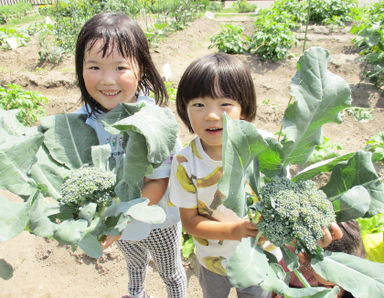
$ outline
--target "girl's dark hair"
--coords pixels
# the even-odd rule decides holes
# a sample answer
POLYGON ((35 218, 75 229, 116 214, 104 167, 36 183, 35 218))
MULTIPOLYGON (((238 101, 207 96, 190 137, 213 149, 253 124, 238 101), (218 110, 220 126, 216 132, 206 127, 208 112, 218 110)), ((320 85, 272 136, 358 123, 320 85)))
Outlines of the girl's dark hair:
POLYGON ((217 53, 204 56, 192 62, 185 71, 179 83, 176 99, 176 105, 178 114, 191 133, 193 132, 188 116, 187 109, 188 102, 195 98, 204 97, 219 98, 223 97, 232 99, 240 103, 243 120, 252 121, 255 119, 257 107, 256 102, 255 88, 249 71, 245 64, 239 59, 228 54, 221 53, 217 53))
POLYGON ((167 91, 164 83, 151 58, 148 42, 143 31, 133 19, 122 13, 104 12, 94 16, 85 23, 80 32, 77 39, 75 60, 77 77, 79 86, 81 93, 81 101, 91 109, 90 114, 100 111, 104 111, 104 108, 91 97, 86 89, 83 76, 83 67, 85 52, 90 50, 98 40, 103 40, 104 44, 101 50, 103 57, 110 54, 112 50, 116 47, 122 56, 126 58, 132 58, 138 63, 139 71, 141 77, 138 81, 138 85, 137 92, 147 93, 151 90, 154 94, 156 103, 160 105, 167 105, 168 98, 167 91))
POLYGON ((341 229, 343 233, 342 238, 337 240, 333 240, 330 245, 324 249, 335 252, 342 252, 364 258, 365 256, 365 251, 362 239, 358 222, 355 220, 350 220, 350 221, 338 223, 338 224, 341 229))

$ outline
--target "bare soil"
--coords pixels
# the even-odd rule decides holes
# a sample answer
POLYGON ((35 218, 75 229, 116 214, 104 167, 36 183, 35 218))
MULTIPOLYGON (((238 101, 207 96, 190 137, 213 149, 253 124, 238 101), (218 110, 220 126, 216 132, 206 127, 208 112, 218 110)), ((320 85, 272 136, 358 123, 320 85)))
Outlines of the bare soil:
MULTIPOLYGON (((102 258, 96 260, 88 257, 79 250, 72 252, 69 247, 59 245, 54 241, 36 237, 24 231, 12 240, 0 244, 0 259, 4 259, 14 267, 14 277, 8 281, 0 280, 0 297, 119 297, 127 292, 127 284, 128 280, 125 262, 116 246, 109 247, 102 258)), ((346 113, 341 124, 327 124, 322 132, 333 142, 343 145, 342 153, 352 152, 362 149, 369 138, 384 129, 384 101, 383 92, 365 80, 361 81, 363 66, 357 52, 352 43, 353 35, 349 34, 350 27, 334 30, 320 26, 310 26, 307 47, 319 46, 329 50, 331 57, 329 69, 346 80, 352 89, 353 106, 369 108, 373 109, 374 119, 365 123, 358 122, 346 113)), ((41 69, 36 68, 38 45, 33 39, 27 46, 11 51, 0 50, 0 84, 12 83, 21 85, 26 89, 39 91, 49 99, 47 110, 49 115, 75 111, 80 105, 78 101, 80 94, 76 86, 73 57, 69 58, 59 65, 52 67, 48 65, 41 69)), ((291 51, 297 54, 296 58, 278 62, 264 62, 251 55, 237 55, 250 66, 256 89, 258 104, 258 115, 254 125, 260 128, 276 133, 280 128, 281 120, 290 96, 289 89, 290 83, 296 71, 296 64, 302 52, 302 43, 304 32, 297 32, 301 43, 291 51)), ((245 16, 239 17, 219 17, 214 19, 202 18, 195 21, 185 30, 175 33, 160 44, 158 48, 152 50, 153 59, 161 72, 164 63, 169 63, 173 72, 172 85, 176 88, 183 71, 192 60, 215 50, 208 48, 210 38, 220 31, 220 25, 227 23, 238 23, 250 28, 253 23, 252 17, 245 16)), ((147 278, 146 291, 157 298, 167 297, 164 284, 151 264, 147 278)), ((196 277, 196 269, 194 257, 184 261, 189 281, 188 297, 203 297, 196 277)), ((192 137, 180 121, 180 137, 185 144, 192 137)), ((382 178, 384 176, 383 165, 376 165, 382 178)), ((175 110, 173 101, 169 106, 175 110)), ((231 292, 231 298, 236 296, 231 292)))

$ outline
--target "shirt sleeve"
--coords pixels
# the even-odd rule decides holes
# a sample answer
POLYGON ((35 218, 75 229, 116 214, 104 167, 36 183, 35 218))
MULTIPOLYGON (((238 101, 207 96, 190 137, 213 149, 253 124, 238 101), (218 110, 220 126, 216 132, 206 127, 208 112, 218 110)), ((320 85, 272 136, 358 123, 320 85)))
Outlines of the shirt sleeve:
POLYGON ((172 161, 171 172, 169 186, 169 199, 172 204, 180 208, 189 208, 193 209, 197 208, 197 198, 196 187, 193 183, 191 176, 188 169, 188 162, 179 162, 178 155, 172 161))
POLYGON ((171 164, 174 157, 176 153, 180 151, 182 148, 180 139, 177 136, 176 143, 174 149, 171 154, 159 167, 155 168, 151 174, 146 176, 147 178, 152 179, 160 179, 169 177, 170 175, 171 164))

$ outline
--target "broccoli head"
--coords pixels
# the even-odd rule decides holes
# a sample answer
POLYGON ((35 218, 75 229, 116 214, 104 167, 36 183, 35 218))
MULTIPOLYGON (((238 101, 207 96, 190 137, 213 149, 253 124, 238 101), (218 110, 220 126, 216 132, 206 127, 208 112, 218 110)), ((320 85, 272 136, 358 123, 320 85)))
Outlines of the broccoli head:
POLYGON ((332 203, 327 198, 323 191, 317 189, 315 183, 310 180, 295 183, 286 178, 278 177, 274 177, 260 191, 260 208, 261 217, 257 226, 264 236, 277 246, 282 246, 296 240, 296 251, 301 252, 305 251, 312 255, 316 254, 317 248, 317 241, 323 237, 323 228, 328 227, 333 222, 335 222, 335 214, 332 203))
POLYGON ((95 167, 89 166, 91 167, 85 167, 71 171, 69 176, 66 177, 61 187, 61 191, 62 197, 60 202, 68 206, 79 207, 83 206, 86 202, 92 202, 97 203, 98 209, 108 206, 112 203, 112 199, 116 196, 114 192, 115 182, 115 174, 111 172, 105 171, 95 167))

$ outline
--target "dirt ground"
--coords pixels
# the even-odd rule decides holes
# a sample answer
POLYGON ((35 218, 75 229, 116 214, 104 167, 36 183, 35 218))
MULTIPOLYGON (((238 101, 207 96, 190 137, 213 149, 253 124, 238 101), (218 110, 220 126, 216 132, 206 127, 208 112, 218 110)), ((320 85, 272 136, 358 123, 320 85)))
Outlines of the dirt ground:
MULTIPOLYGON (((57 242, 36 237, 24 231, 12 240, 0 244, 0 259, 4 259, 14 267, 14 277, 8 281, 0 280, 0 297, 119 297, 127 292, 127 284, 128 280, 125 263, 116 246, 107 249, 104 256, 97 260, 89 258, 79 250, 72 252, 69 247, 59 246, 57 242)), ((320 46, 329 50, 331 57, 329 69, 346 80, 352 89, 353 106, 373 108, 374 119, 365 123, 359 123, 346 113, 341 124, 329 124, 324 127, 323 133, 331 142, 343 145, 342 153, 352 152, 362 149, 369 138, 384 129, 384 101, 383 90, 379 90, 367 81, 359 81, 363 69, 359 55, 352 45, 353 36, 349 32, 350 26, 333 31, 325 27, 310 26, 307 47, 320 46)), ((79 91, 76 87, 73 58, 69 58, 56 67, 36 70, 37 52, 37 42, 33 41, 26 46, 12 51, 0 50, 0 84, 10 83, 22 85, 26 89, 38 91, 49 98, 48 114, 71 112, 79 107, 79 91)), ((250 66, 256 89, 258 104, 258 110, 255 125, 260 128, 275 132, 279 130, 283 113, 288 103, 290 82, 296 71, 296 63, 302 51, 303 32, 297 32, 301 43, 291 51, 298 56, 289 60, 278 62, 264 62, 251 55, 237 55, 250 66)), ((152 55, 160 71, 165 63, 169 63, 173 74, 171 80, 175 88, 183 71, 192 60, 215 50, 208 48, 210 38, 220 31, 220 25, 227 23, 242 24, 248 28, 252 26, 253 21, 249 16, 238 17, 202 18, 195 21, 184 31, 175 33, 154 49, 152 55)), ((148 273, 146 285, 147 292, 157 298, 167 297, 165 288, 158 274, 151 265, 148 273)), ((184 260, 189 282, 188 297, 203 297, 196 277, 195 259, 184 260)), ((180 121, 180 137, 185 144, 192 137, 180 121)), ((377 169, 384 178, 383 166, 378 165, 377 169)), ((174 110, 174 103, 170 102, 170 107, 174 110)), ((236 296, 231 292, 231 298, 236 296)), ((264 5, 266 1, 259 1, 264 5)))

